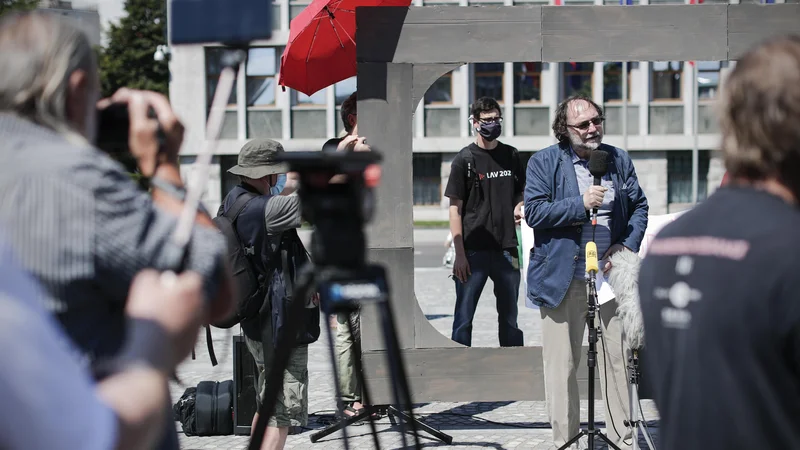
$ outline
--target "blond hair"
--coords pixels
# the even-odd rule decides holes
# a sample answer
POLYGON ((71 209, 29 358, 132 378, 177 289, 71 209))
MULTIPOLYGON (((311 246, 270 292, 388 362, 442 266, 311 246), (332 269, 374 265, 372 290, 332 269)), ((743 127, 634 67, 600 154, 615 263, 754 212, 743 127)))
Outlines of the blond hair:
POLYGON ((94 52, 85 34, 66 20, 50 13, 33 11, 6 15, 0 21, 0 106, 0 112, 10 112, 71 137, 83 139, 68 122, 66 105, 70 77, 77 69, 85 70, 91 83, 97 83, 97 65, 94 52))

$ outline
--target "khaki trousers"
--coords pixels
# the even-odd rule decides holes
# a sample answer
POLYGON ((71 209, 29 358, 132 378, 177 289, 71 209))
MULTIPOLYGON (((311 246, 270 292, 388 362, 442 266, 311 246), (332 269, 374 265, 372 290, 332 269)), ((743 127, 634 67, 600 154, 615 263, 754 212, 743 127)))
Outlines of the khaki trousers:
MULTIPOLYGON (((580 420, 579 386, 577 378, 577 371, 587 372, 585 359, 581 364, 582 345, 589 342, 584 337, 586 328, 587 302, 587 285, 585 280, 574 278, 562 303, 555 309, 541 307, 544 374, 547 406, 556 448, 560 447, 579 432, 580 420)), ((595 318, 595 325, 601 324, 603 337, 597 336, 597 367, 601 383, 597 387, 605 400, 608 393, 606 405, 606 435, 623 450, 631 448, 631 431, 624 424, 629 414, 629 397, 627 385, 627 359, 629 351, 622 338, 622 324, 616 314, 617 302, 613 300, 600 306, 595 318)))
POLYGON ((335 337, 335 344, 337 359, 337 366, 339 374, 339 382, 342 401, 346 403, 361 402, 361 384, 356 369, 356 365, 355 358, 361 358, 360 345, 360 333, 359 326, 360 314, 356 313, 351 314, 341 312, 337 314, 337 327, 335 337), (348 316, 355 327, 354 333, 351 332, 348 325, 348 316))

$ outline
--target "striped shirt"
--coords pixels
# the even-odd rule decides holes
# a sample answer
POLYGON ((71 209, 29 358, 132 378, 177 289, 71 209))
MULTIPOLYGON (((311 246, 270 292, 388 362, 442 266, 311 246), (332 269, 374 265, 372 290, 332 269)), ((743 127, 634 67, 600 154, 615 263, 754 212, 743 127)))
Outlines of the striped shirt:
MULTIPOLYGON (((120 349, 124 334, 124 306, 133 277, 144 268, 169 269, 169 240, 176 224, 176 217, 158 209, 148 194, 140 190, 118 164, 99 150, 70 143, 62 135, 6 113, 0 113, 0 227, 6 234, 22 266, 38 280, 44 288, 41 300, 57 317, 74 343, 89 360, 114 354, 120 349)), ((185 269, 198 272, 204 279, 207 298, 218 289, 225 243, 222 235, 212 230, 197 227, 189 245, 185 269)))
MULTIPOLYGON (((614 203, 615 190, 610 176, 607 172, 601 180, 601 185, 607 188, 602 205, 598 208, 597 223, 594 234, 594 241, 597 247, 598 258, 602 258, 610 245, 610 224, 614 203)), ((575 151, 571 149, 572 159, 581 196, 594 184, 594 178, 588 170, 588 161, 580 158, 575 151)), ((586 278, 585 267, 585 248, 587 243, 592 241, 592 224, 590 220, 582 224, 581 241, 581 250, 576 266, 574 277, 582 279, 586 278)))

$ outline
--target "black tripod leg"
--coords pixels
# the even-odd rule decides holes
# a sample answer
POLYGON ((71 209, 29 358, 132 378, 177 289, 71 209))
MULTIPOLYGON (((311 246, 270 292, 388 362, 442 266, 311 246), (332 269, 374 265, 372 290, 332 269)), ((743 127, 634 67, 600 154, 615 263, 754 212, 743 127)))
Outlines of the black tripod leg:
POLYGON ((365 411, 369 413, 368 419, 373 439, 374 446, 376 450, 380 450, 380 445, 375 422, 374 409, 368 387, 363 375, 363 366, 361 358, 361 349, 360 336, 357 337, 353 331, 355 328, 352 321, 352 315, 349 313, 346 323, 348 331, 353 338, 355 355, 354 361, 356 370, 356 375, 363 392, 365 407, 365 411))
POLYGON ((599 438, 607 443, 609 447, 615 450, 621 450, 618 446, 611 441, 606 435, 599 431, 595 433, 599 438))
MULTIPOLYGON (((383 329, 384 344, 386 345, 386 356, 389 361, 389 367, 392 372, 392 384, 396 386, 395 403, 399 405, 408 412, 411 417, 414 418, 413 407, 411 400, 411 395, 408 386, 408 381, 403 360, 403 356, 400 351, 400 345, 397 341, 397 332, 394 326, 394 317, 392 313, 392 307, 387 300, 378 303, 383 329)), ((411 432, 414 436, 414 448, 420 448, 419 435, 417 432, 417 426, 414 420, 402 421, 401 422, 401 430, 404 448, 408 446, 405 436, 405 426, 402 425, 407 422, 411 428, 411 432)))
POLYGON ((340 382, 336 359, 334 338, 331 329, 329 317, 325 317, 325 327, 329 343, 329 354, 331 361, 336 397, 337 406, 342 415, 339 424, 339 428, 342 432, 344 447, 345 450, 349 450, 349 443, 346 429, 347 423, 347 419, 344 414, 344 405, 341 398, 340 382))
POLYGON ((367 408, 359 414, 349 417, 342 421, 335 422, 328 427, 318 432, 311 435, 310 440, 313 443, 344 428, 345 427, 357 422, 370 415, 374 412, 371 409, 367 408))
POLYGON ((577 442, 581 437, 588 434, 586 430, 581 430, 580 432, 558 449, 559 450, 565 450, 570 447, 573 443, 577 442))
POLYGON ((414 421, 417 426, 422 430, 430 434, 441 441, 447 444, 452 444, 452 437, 434 428, 422 421, 412 417, 402 411, 398 410, 391 406, 389 408, 392 412, 392 414, 398 417, 407 421, 414 421))
MULTIPOLYGON (((298 276, 294 294, 297 301, 290 302, 287 323, 280 336, 281 345, 276 347, 274 357, 266 381, 266 388, 265 397, 258 412, 259 416, 251 435, 248 450, 259 450, 263 441, 269 418, 274 414, 276 402, 283 385, 283 376, 296 341, 296 331, 300 326, 303 312, 305 308, 305 300, 309 295, 315 279, 313 272, 307 270, 302 272, 298 276)), ((267 349, 263 349, 266 358, 267 349)))

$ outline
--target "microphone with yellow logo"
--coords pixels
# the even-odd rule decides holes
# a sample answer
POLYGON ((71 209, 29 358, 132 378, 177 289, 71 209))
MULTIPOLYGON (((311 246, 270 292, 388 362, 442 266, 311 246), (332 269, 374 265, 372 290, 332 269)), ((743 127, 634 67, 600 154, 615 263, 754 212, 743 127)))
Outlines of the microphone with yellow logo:
POLYGON ((598 259, 597 248, 595 242, 587 242, 585 252, 586 272, 593 276, 599 271, 598 259))

